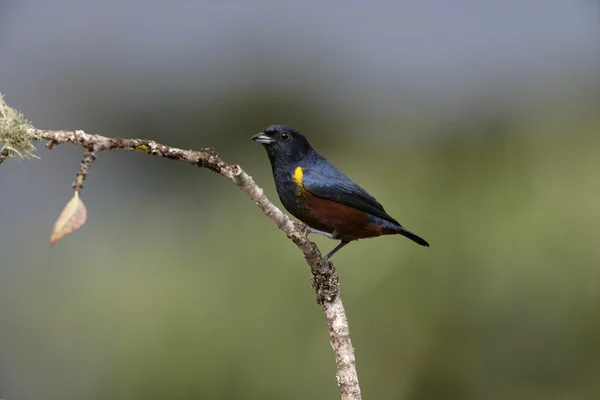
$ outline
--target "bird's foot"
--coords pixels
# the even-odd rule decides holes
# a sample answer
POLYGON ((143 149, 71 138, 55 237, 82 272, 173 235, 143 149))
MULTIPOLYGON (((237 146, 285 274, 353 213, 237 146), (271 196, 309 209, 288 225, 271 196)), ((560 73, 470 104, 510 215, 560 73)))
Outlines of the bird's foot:
POLYGON ((314 233, 315 235, 319 235, 324 236, 329 239, 337 240, 341 238, 341 236, 339 232, 338 231, 334 231, 331 233, 318 230, 319 229, 312 228, 309 226, 307 226, 308 230, 308 233, 314 233))
POLYGON ((315 228, 308 227, 308 233, 311 234, 316 234, 324 236, 331 239, 336 239, 336 232, 332 233, 328 233, 326 232, 314 229, 315 228))

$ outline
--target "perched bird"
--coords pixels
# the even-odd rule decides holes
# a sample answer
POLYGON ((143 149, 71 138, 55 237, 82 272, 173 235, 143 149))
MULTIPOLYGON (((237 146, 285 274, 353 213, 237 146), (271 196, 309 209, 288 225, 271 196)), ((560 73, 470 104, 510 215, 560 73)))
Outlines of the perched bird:
POLYGON ((425 240, 406 229, 386 212, 381 204, 365 190, 353 181, 313 149, 304 135, 292 127, 281 125, 273 125, 253 136, 252 140, 262 144, 266 149, 272 168, 277 191, 282 204, 290 213, 310 227, 310 232, 323 235, 341 242, 324 257, 325 262, 349 242, 360 239, 392 234, 400 234, 423 246, 430 246, 425 240))

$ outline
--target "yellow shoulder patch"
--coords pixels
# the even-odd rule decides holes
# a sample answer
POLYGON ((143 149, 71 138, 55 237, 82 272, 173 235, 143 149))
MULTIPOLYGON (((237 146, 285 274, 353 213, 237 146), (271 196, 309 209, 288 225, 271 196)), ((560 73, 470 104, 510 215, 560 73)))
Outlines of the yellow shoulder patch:
POLYGON ((303 168, 299 166, 294 170, 292 177, 292 178, 294 182, 299 188, 303 189, 303 174, 304 168, 303 168))

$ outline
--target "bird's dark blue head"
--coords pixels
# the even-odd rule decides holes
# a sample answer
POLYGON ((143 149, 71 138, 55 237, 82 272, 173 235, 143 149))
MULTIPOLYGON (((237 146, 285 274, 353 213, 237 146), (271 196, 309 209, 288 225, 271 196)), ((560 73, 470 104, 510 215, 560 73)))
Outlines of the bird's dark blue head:
POLYGON ((297 162, 301 160, 313 151, 307 139, 297 130, 291 127, 283 125, 272 125, 263 131, 253 136, 251 139, 257 142, 263 144, 268 154, 270 160, 273 167, 280 166, 282 167, 297 162))

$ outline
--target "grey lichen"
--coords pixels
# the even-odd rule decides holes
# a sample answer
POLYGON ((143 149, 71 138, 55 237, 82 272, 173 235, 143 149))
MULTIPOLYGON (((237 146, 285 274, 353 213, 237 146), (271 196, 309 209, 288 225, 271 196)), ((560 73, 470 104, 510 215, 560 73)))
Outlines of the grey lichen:
POLYGON ((32 141, 37 139, 32 126, 28 120, 19 112, 6 104, 0 92, 0 152, 11 156, 16 155, 21 158, 28 157, 33 157, 38 158, 32 152, 35 151, 32 141))

